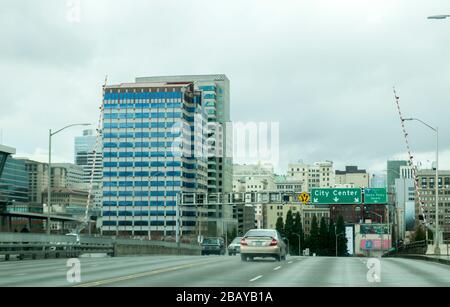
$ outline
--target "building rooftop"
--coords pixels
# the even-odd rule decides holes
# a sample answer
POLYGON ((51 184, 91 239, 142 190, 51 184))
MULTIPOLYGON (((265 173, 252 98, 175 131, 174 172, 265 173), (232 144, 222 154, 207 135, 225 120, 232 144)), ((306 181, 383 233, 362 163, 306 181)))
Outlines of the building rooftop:
POLYGON ((16 154, 16 149, 14 148, 3 145, 0 144, 0 152, 1 152, 9 154, 16 154))

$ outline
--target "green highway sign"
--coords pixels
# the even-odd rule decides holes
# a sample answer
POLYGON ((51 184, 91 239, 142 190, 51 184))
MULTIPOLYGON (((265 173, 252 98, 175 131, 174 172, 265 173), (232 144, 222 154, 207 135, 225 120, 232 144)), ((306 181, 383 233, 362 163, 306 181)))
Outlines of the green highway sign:
POLYGON ((325 188, 323 189, 311 189, 311 203, 314 204, 362 204, 362 193, 361 189, 357 188, 334 188, 329 189, 325 188))
POLYGON ((387 192, 385 188, 368 188, 364 189, 364 203, 367 204, 386 204, 387 202, 387 192))

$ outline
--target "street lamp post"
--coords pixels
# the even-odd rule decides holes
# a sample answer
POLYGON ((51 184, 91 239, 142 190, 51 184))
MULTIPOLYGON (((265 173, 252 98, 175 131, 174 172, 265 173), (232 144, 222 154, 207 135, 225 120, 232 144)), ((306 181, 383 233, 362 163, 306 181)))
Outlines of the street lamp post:
POLYGON ((51 129, 49 129, 49 147, 48 168, 48 180, 47 207, 47 234, 50 234, 50 224, 51 204, 51 158, 52 140, 52 136, 53 136, 62 131, 68 128, 76 126, 88 126, 92 124, 71 124, 60 129, 53 133, 51 129))
POLYGON ((450 17, 450 15, 435 15, 427 17, 427 19, 445 19, 450 17))
POLYGON ((418 121, 432 130, 436 133, 436 164, 435 169, 436 167, 435 174, 435 234, 434 238, 435 250, 435 255, 440 255, 440 249, 439 245, 440 241, 439 226, 439 175, 438 171, 439 165, 439 131, 438 127, 434 127, 417 118, 406 118, 402 121, 418 121))
POLYGON ((292 233, 297 236, 298 236, 299 240, 299 256, 301 256, 301 235, 297 233, 292 233))

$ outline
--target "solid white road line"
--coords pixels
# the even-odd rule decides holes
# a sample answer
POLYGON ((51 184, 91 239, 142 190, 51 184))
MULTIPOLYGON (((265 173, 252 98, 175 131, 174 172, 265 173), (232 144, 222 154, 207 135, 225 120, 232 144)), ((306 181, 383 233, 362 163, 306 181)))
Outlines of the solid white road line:
POLYGON ((294 261, 290 261, 289 263, 288 261, 288 264, 292 264, 293 262, 294 261))
POLYGON ((274 267, 274 271, 278 270, 282 268, 283 267, 279 266, 275 268, 274 267))
POLYGON ((250 282, 253 282, 263 277, 263 275, 260 275, 250 280, 250 282))
POLYGON ((28 274, 26 273, 19 273, 17 274, 12 275, 14 276, 24 276, 28 274))

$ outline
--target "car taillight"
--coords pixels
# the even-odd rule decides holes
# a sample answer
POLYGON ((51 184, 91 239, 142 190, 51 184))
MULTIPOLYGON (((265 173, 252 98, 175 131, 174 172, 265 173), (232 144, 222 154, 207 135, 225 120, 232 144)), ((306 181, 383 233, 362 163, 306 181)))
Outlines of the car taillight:
POLYGON ((248 244, 245 239, 244 237, 242 240, 241 238, 241 245, 243 245, 247 246, 248 244))
POLYGON ((276 246, 278 243, 278 241, 274 238, 273 238, 270 244, 270 246, 276 246))

